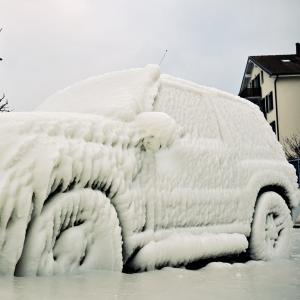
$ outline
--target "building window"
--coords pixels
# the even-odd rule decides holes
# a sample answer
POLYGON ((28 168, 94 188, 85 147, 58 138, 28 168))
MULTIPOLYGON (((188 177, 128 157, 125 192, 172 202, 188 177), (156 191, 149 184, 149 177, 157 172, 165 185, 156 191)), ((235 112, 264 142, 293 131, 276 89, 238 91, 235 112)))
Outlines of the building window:
POLYGON ((265 112, 268 113, 269 111, 269 96, 268 94, 265 98, 265 112))
POLYGON ((274 133, 276 134, 276 121, 272 121, 270 124, 270 126, 271 126, 274 133))
POLYGON ((259 74, 254 78, 252 86, 254 88, 259 88, 260 86, 260 75, 259 74))
POLYGON ((260 109, 264 115, 265 119, 267 117, 266 114, 266 98, 262 98, 260 102, 259 103, 260 109))
POLYGON ((264 78, 263 74, 264 75, 262 70, 260 74, 261 78, 261 84, 265 83, 264 82, 264 78))
POLYGON ((265 96, 266 97, 262 99, 262 104, 264 108, 265 113, 269 113, 270 112, 274 109, 273 98, 273 94, 271 91, 269 94, 265 96))
POLYGON ((265 104, 264 105, 265 99, 266 98, 262 98, 260 102, 260 109, 263 113, 264 112, 264 108, 265 104))
POLYGON ((269 108, 268 112, 272 111, 274 109, 273 100, 273 94, 271 91, 270 94, 268 96, 268 110, 269 108))

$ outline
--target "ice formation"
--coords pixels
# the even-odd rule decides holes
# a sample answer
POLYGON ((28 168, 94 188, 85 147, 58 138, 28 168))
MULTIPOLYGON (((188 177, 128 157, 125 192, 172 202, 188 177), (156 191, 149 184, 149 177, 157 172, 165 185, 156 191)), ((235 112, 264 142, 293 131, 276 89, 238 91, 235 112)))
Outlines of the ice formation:
POLYGON ((37 107, 36 111, 69 112, 88 113, 102 115, 125 120, 133 120, 138 113, 152 110, 153 101, 158 89, 160 76, 159 67, 155 65, 149 65, 144 68, 135 69, 104 74, 104 75, 87 79, 62 90, 46 99, 42 104, 37 107))
POLYGON ((250 241, 251 246, 250 249, 250 255, 255 259, 266 260, 270 260, 274 258, 279 258, 288 257, 290 252, 290 236, 292 228, 291 222, 292 223, 290 211, 285 204, 284 199, 274 192, 269 192, 263 194, 258 200, 256 207, 256 211, 260 213, 255 213, 253 224, 252 233, 250 241), (282 242, 278 243, 279 234, 282 242), (265 227, 265 231, 260 229, 265 227), (267 226, 264 226, 265 222, 267 226))
POLYGON ((247 238, 241 234, 209 234, 195 235, 187 233, 183 234, 175 234, 168 238, 160 241, 152 241, 142 248, 134 258, 131 263, 132 267, 137 270, 153 270, 157 267, 168 265, 170 266, 183 265, 196 260, 220 256, 228 254, 238 254, 244 252, 248 246, 247 238))
POLYGON ((187 263, 195 259, 243 252, 247 249, 256 198, 261 188, 271 188, 277 185, 284 192, 290 208, 296 206, 299 200, 295 172, 285 159, 282 151, 271 129, 255 106, 237 97, 165 75, 160 75, 158 66, 148 66, 144 68, 108 74, 81 82, 50 97, 35 112, 0 114, 0 273, 11 275, 47 275, 95 269, 121 270, 125 264, 136 270, 151 269, 166 264, 187 263))
POLYGON ((101 192, 86 188, 72 191, 68 193, 60 193, 53 197, 49 203, 45 204, 43 210, 38 218, 34 218, 27 233, 22 255, 17 267, 16 274, 25 275, 45 275, 93 269, 116 270, 122 270, 122 260, 121 251, 122 245, 120 237, 121 233, 117 216, 107 197, 101 192))

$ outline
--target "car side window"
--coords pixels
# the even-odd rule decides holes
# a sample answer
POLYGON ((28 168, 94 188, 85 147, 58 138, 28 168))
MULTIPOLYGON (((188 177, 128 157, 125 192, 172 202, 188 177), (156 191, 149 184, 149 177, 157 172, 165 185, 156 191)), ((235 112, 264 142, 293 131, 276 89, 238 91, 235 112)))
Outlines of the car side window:
POLYGON ((220 139, 219 127, 217 117, 213 106, 210 102, 210 97, 208 92, 185 82, 181 82, 174 79, 162 79, 160 89, 154 105, 154 110, 164 112, 170 115, 183 129, 185 135, 190 135, 196 138, 220 139))
POLYGON ((265 146, 267 142, 273 143, 275 135, 271 133, 270 127, 264 119, 262 114, 256 106, 241 99, 232 99, 220 96, 213 99, 216 105, 216 109, 221 121, 222 133, 224 139, 230 142, 239 143, 247 147, 258 147, 262 145, 265 146))

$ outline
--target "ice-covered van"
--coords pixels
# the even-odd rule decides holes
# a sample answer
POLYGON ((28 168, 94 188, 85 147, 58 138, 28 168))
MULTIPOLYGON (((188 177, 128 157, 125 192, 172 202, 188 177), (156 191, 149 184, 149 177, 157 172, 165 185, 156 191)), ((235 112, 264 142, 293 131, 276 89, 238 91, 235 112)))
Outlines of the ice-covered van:
POLYGON ((9 113, 0 115, 0 273, 20 275, 46 275, 78 272, 91 269, 122 270, 129 268, 135 270, 149 270, 167 265, 183 265, 196 260, 248 252, 252 259, 265 260, 288 255, 289 234, 292 227, 291 209, 298 205, 299 196, 295 171, 285 158, 284 153, 271 128, 257 107, 245 100, 227 93, 161 74, 157 65, 143 68, 107 74, 80 82, 51 96, 32 113, 9 113))

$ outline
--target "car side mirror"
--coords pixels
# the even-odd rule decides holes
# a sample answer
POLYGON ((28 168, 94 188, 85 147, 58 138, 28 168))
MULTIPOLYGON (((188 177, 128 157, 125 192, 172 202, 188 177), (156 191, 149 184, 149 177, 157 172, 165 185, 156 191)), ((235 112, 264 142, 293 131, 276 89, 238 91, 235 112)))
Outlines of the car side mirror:
POLYGON ((170 146, 179 135, 179 127, 176 122, 172 117, 165 113, 161 112, 145 112, 138 114, 134 121, 134 125, 138 128, 140 132, 141 144, 142 149, 146 151, 156 152, 160 149, 170 146))

